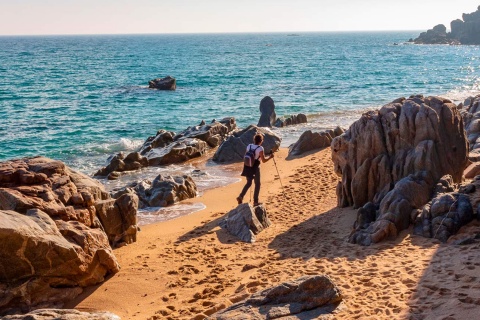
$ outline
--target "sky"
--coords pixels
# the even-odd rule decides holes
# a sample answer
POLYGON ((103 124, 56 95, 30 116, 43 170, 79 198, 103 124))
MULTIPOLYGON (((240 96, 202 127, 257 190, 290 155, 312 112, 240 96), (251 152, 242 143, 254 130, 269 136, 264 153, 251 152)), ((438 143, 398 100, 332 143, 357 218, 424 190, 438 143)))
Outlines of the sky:
POLYGON ((461 18, 462 13, 475 12, 480 4, 480 0, 245 0, 118 0, 0 0, 0 35, 86 34, 136 34, 159 33, 218 33, 241 32, 294 32, 317 31, 373 31, 396 30, 427 30, 440 23, 445 24, 449 30, 450 21, 461 18))

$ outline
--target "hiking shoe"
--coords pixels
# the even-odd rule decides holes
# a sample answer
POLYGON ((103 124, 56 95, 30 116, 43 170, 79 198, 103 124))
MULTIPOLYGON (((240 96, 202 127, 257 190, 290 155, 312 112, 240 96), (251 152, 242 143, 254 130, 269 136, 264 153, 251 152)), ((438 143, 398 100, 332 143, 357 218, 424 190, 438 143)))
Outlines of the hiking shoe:
POLYGON ((243 198, 239 196, 239 197, 236 198, 237 201, 239 205, 242 204, 243 200, 243 198))
POLYGON ((260 202, 255 203, 253 205, 254 207, 259 206, 264 204, 260 202))

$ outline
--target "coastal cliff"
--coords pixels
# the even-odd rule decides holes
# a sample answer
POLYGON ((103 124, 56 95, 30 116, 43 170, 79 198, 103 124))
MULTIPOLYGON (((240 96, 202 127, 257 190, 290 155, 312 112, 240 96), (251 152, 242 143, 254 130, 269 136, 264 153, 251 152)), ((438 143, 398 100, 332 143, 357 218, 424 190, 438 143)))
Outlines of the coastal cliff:
POLYGON ((447 33, 446 25, 440 24, 429 30, 420 34, 416 39, 410 39, 410 42, 414 42, 416 44, 447 44, 476 45, 480 44, 480 5, 474 13, 465 13, 462 15, 462 19, 453 20, 450 24, 451 32, 447 33))

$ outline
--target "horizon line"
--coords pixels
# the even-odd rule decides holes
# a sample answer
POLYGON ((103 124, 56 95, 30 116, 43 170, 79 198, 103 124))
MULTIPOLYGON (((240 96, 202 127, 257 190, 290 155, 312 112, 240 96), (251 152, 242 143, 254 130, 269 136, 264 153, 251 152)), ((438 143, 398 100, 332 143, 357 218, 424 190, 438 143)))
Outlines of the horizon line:
POLYGON ((115 36, 138 35, 204 35, 237 34, 290 34, 313 33, 370 33, 393 32, 423 32, 422 30, 406 29, 400 29, 396 30, 339 30, 317 31, 240 31, 218 32, 177 32, 155 33, 67 33, 63 34, 59 33, 45 34, 0 34, 0 37, 28 37, 51 36, 115 36))

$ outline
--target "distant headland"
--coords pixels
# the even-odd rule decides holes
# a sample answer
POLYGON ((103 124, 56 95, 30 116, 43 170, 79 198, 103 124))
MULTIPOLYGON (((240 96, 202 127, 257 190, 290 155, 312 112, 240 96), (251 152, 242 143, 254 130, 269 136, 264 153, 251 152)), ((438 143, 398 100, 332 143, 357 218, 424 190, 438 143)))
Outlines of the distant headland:
POLYGON ((465 45, 480 45, 480 5, 475 12, 469 14, 465 13, 462 16, 463 20, 459 19, 453 20, 450 24, 451 28, 451 32, 447 33, 446 25, 440 24, 429 30, 420 34, 416 39, 411 39, 408 41, 417 44, 442 44, 465 45))

